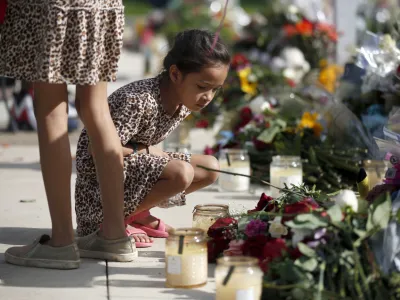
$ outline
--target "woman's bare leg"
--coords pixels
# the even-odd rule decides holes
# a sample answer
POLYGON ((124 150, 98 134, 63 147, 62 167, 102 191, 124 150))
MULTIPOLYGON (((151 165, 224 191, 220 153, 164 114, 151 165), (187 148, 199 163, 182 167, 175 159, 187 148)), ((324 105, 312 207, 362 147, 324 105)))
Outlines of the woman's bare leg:
POLYGON ((124 218, 124 196, 123 173, 123 159, 121 142, 111 117, 107 99, 107 82, 101 82, 96 85, 90 86, 77 86, 76 91, 76 105, 78 113, 85 126, 89 136, 101 192, 104 218, 103 222, 101 235, 107 239, 117 239, 126 236, 124 218))
POLYGON ((35 99, 34 100, 34 107, 37 123, 37 127, 41 167, 52 223, 52 238, 49 244, 53 246, 64 246, 73 243, 74 239, 74 235, 72 226, 71 207, 71 181, 72 163, 69 139, 68 134, 68 103, 67 88, 65 84, 36 83, 34 86, 35 99))

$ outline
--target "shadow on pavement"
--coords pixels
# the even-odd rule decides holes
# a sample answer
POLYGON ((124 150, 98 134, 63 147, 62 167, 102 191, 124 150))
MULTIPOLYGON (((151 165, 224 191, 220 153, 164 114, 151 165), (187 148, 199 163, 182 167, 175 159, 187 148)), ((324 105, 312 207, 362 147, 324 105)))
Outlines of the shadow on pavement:
POLYGON ((12 245, 25 245, 33 241, 39 237, 44 234, 50 234, 51 230, 48 228, 34 228, 12 227, 2 227, 0 230, 0 244, 12 245))
POLYGON ((45 288, 64 288, 73 287, 77 288, 90 287, 94 286, 94 278, 100 276, 106 276, 106 267, 100 264, 100 261, 90 260, 82 260, 80 268, 75 270, 57 270, 33 268, 14 266, 4 262, 4 254, 0 253, 0 286, 30 287, 45 288))

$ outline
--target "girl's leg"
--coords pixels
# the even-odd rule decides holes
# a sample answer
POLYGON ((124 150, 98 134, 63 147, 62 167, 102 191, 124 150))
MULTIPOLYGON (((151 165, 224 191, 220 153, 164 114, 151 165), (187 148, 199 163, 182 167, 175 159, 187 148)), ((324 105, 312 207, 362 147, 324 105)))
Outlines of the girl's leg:
POLYGON ((71 181, 72 163, 69 139, 68 135, 67 88, 65 84, 35 83, 34 88, 35 95, 34 104, 35 114, 37 122, 37 127, 41 167, 52 223, 52 237, 49 244, 53 246, 65 246, 73 243, 74 239, 74 235, 72 226, 71 207, 71 181))
POLYGON ((219 172, 213 172, 197 167, 199 165, 218 170, 220 169, 218 160, 213 156, 209 155, 205 155, 193 154, 190 162, 194 170, 194 178, 192 184, 185 190, 186 194, 189 194, 208 186, 212 184, 217 180, 219 176, 219 172))
MULTIPOLYGON (((203 188, 212 184, 218 179, 219 173, 207 171, 203 169, 197 167, 197 165, 201 165, 210 168, 214 169, 219 170, 219 164, 218 160, 214 157, 209 155, 201 155, 193 154, 190 163, 194 171, 194 176, 192 182, 185 190, 186 194, 188 194, 203 188)), ((136 220, 133 222, 151 227, 155 229, 158 225, 158 219, 150 214, 149 216, 136 220)), ((167 232, 172 228, 166 224, 167 232)), ((180 161, 178 160, 172 160, 175 161, 180 161)), ((137 212, 135 210, 135 215, 137 212)))
POLYGON ((101 191, 104 221, 103 221, 101 235, 106 239, 118 239, 126 236, 124 220, 124 210, 123 159, 121 142, 111 117, 107 99, 107 82, 101 82, 96 85, 90 86, 77 86, 76 91, 76 107, 79 115, 84 124, 89 136, 101 191))

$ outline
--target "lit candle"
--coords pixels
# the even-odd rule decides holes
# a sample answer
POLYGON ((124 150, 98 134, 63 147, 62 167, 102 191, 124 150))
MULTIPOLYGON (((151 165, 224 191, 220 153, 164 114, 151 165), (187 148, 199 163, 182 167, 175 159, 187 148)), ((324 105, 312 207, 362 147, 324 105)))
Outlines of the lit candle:
POLYGON ((194 288, 202 286, 207 283, 208 272, 207 249, 207 245, 205 235, 203 230, 195 228, 184 228, 174 230, 174 232, 170 234, 166 241, 166 287, 183 288, 194 288))
POLYGON ((223 257, 217 260, 218 264, 215 271, 216 289, 216 300, 224 300, 228 299, 233 300, 260 300, 262 292, 262 280, 263 274, 258 265, 258 260, 252 257, 238 256, 226 256, 228 257, 223 257))

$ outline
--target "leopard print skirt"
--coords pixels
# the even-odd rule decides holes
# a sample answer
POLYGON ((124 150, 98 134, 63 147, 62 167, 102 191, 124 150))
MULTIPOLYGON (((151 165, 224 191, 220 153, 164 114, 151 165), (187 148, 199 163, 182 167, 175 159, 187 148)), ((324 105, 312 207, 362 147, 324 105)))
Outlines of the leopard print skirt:
MULTIPOLYGON (((167 152, 169 157, 161 157, 150 154, 138 153, 140 154, 132 154, 124 158, 124 216, 127 220, 150 192, 159 179, 165 167, 171 160, 178 159, 190 163, 191 155, 184 153, 177 153, 167 152)), ((76 232, 78 236, 85 236, 92 233, 97 230, 103 221, 103 217, 100 188, 97 179, 93 159, 81 161, 77 160, 77 176, 75 188, 75 207, 77 226, 76 232)), ((157 205, 163 208, 168 208, 174 206, 182 206, 186 204, 186 196, 184 191, 174 197, 157 205)))
POLYGON ((33 82, 62 83, 81 85, 92 85, 102 81, 115 81, 123 41, 122 37, 124 26, 124 9, 121 0, 9 0, 4 24, 0 28, 0 75, 33 82))

